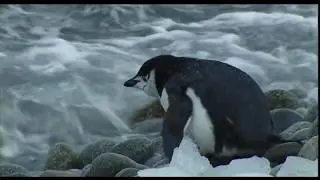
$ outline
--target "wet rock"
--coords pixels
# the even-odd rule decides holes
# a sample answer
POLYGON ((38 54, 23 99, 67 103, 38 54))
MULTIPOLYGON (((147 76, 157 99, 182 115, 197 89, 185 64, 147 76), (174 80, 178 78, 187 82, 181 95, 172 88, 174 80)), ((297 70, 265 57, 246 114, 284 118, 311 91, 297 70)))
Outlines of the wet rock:
POLYGON ((145 137, 139 137, 141 138, 136 138, 127 140, 114 146, 111 150, 111 152, 123 155, 130 158, 138 163, 144 163, 148 158, 152 156, 153 152, 152 145, 151 141, 147 138, 145 137))
POLYGON ((294 142, 288 142, 280 144, 274 146, 267 150, 264 156, 266 158, 273 164, 271 165, 277 165, 284 162, 287 156, 296 156, 299 152, 302 146, 301 144, 294 142))
POLYGON ((312 126, 309 130, 309 137, 312 137, 318 135, 318 125, 319 127, 318 121, 318 117, 317 117, 312 124, 312 126))
POLYGON ((308 108, 300 107, 296 109, 295 110, 295 111, 304 117, 305 117, 306 114, 308 110, 306 109, 308 108))
POLYGON ((168 158, 165 158, 160 160, 151 167, 156 168, 158 168, 163 167, 171 162, 169 160, 168 158))
POLYGON ((159 100, 157 100, 147 105, 143 108, 139 110, 134 114, 133 118, 133 122, 138 122, 143 121, 148 119, 159 118, 164 117, 165 112, 162 107, 159 100))
POLYGON ((302 128, 304 129, 299 129, 299 130, 291 134, 287 134, 283 133, 282 136, 284 139, 292 141, 301 141, 305 140, 309 138, 310 130, 309 128, 302 128))
POLYGON ((267 92, 265 94, 268 100, 268 105, 270 110, 271 110, 279 108, 284 108, 295 109, 299 107, 299 100, 297 96, 293 93, 289 91, 279 89, 275 89, 267 92))
POLYGON ((58 143, 52 147, 49 151, 48 153, 48 157, 45 164, 44 170, 65 170, 72 169, 78 162, 78 157, 77 153, 75 153, 69 145, 62 143, 58 143))
POLYGON ((11 174, 5 177, 31 177, 27 174, 21 173, 14 173, 12 174, 11 174))
POLYGON ((300 153, 299 151, 298 156, 312 160, 316 160, 318 157, 318 136, 319 135, 315 136, 309 139, 303 146, 300 150, 300 153))
POLYGON ((164 153, 163 148, 163 140, 162 136, 159 136, 159 137, 152 139, 152 145, 151 145, 153 149, 154 154, 155 153, 159 153, 162 154, 164 153))
POLYGON ((116 175, 117 173, 123 169, 127 168, 131 168, 144 169, 148 167, 139 164, 127 157, 120 154, 112 153, 104 153, 95 158, 92 163, 92 166, 89 171, 86 175, 86 177, 112 177, 116 175))
POLYGON ((306 92, 301 89, 292 89, 288 90, 288 92, 293 94, 299 98, 300 99, 306 98, 308 95, 306 92))
POLYGON ((134 177, 136 176, 138 171, 139 171, 139 169, 133 168, 126 168, 122 170, 115 175, 115 177, 134 177))
POLYGON ((305 121, 309 121, 310 122, 314 121, 314 119, 318 117, 318 104, 314 104, 307 112, 304 118, 305 121))
POLYGON ((303 121, 303 117, 298 113, 295 111, 291 109, 285 108, 278 108, 280 109, 275 109, 270 111, 271 116, 274 124, 274 129, 276 133, 279 133, 283 131, 293 124, 300 121, 303 121))
POLYGON ((0 177, 8 176, 16 174, 20 175, 25 174, 29 173, 27 172, 29 171, 25 168, 19 165, 15 164, 7 163, 2 163, 4 164, 0 164, 0 177))
POLYGON ((81 171, 82 170, 76 169, 71 169, 66 171, 56 170, 46 170, 39 176, 42 177, 80 177, 81 171))
POLYGON ((145 162, 144 165, 148 166, 149 167, 154 167, 154 164, 155 166, 158 162, 164 160, 162 159, 166 159, 166 158, 164 154, 156 154, 154 155, 145 162))
POLYGON ((163 119, 159 118, 155 118, 147 121, 142 121, 134 124, 133 128, 134 132, 143 133, 148 133, 161 132, 163 119))
MULTIPOLYGON (((280 134, 281 137, 288 140, 289 139, 293 137, 294 137, 294 136, 299 130, 306 129, 310 129, 312 127, 312 123, 305 121, 299 121, 301 122, 297 122, 286 129, 282 132, 280 134)), ((300 131, 298 134, 301 133, 300 131)))
POLYGON ((81 172, 80 176, 82 177, 86 177, 86 175, 90 170, 92 168, 92 164, 89 164, 85 165, 81 172))
POLYGON ((91 144, 86 145, 82 150, 79 155, 79 159, 82 165, 82 167, 86 165, 91 163, 93 160, 94 159, 101 154, 105 153, 110 152, 112 147, 116 144, 115 142, 109 139, 101 139, 103 140, 99 140, 91 144))

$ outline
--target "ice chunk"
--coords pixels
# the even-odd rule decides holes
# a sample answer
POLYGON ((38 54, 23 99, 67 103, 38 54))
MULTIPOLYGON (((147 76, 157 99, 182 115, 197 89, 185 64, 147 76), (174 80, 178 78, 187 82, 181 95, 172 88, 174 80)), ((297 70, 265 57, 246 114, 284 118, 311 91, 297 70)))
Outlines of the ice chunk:
POLYGON ((187 177, 194 176, 198 176, 202 173, 208 170, 213 168, 209 161, 206 157, 200 155, 200 154, 197 147, 189 137, 185 136, 184 137, 179 145, 180 146, 174 149, 174 150, 172 159, 170 163, 167 167, 159 168, 146 169, 138 171, 138 176, 143 177, 158 176, 189 176, 187 177))
POLYGON ((173 167, 167 166, 169 167, 156 168, 146 169, 138 171, 137 175, 140 177, 190 177, 190 174, 187 173, 182 171, 175 167, 173 167))
POLYGON ((210 169, 206 172, 201 175, 203 176, 209 177, 224 176, 246 176, 251 174, 253 176, 269 176, 269 175, 271 171, 270 162, 265 158, 261 158, 256 156, 252 156, 254 157, 241 159, 232 160, 229 164, 229 165, 218 166, 212 169, 210 169))
POLYGON ((174 150, 172 159, 169 165, 171 167, 176 167, 181 170, 185 172, 187 172, 192 176, 197 176, 209 169, 213 168, 209 161, 206 157, 200 155, 200 154, 197 147, 193 142, 188 136, 185 136, 182 140, 180 144, 179 148, 175 148, 174 150))
POLYGON ((286 160, 280 169, 276 176, 279 177, 284 177, 288 176, 292 177, 294 176, 303 177, 301 176, 308 177, 317 177, 318 175, 318 159, 314 160, 316 161, 311 161, 311 160, 299 157, 292 156, 288 156, 286 160))

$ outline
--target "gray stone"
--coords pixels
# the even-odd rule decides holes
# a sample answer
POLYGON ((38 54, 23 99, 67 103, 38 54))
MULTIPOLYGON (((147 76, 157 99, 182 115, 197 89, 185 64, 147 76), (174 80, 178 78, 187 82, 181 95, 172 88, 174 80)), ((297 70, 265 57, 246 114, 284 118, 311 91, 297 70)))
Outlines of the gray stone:
POLYGON ((158 153, 162 154, 164 153, 163 146, 163 140, 162 136, 159 136, 159 137, 152 139, 152 145, 151 145, 153 149, 154 153, 158 153))
POLYGON ((15 173, 11 174, 5 177, 31 177, 27 175, 29 174, 21 173, 15 173))
POLYGON ((92 166, 89 171, 86 175, 86 177, 112 177, 116 175, 117 173, 123 169, 127 168, 131 168, 144 169, 148 167, 139 164, 127 157, 120 154, 112 153, 104 153, 95 158, 92 163, 92 166))
POLYGON ((86 145, 82 150, 79 155, 79 160, 81 161, 82 167, 86 165, 91 163, 95 158, 101 154, 105 153, 110 152, 112 147, 116 144, 115 142, 109 139, 103 139, 90 144, 86 145))
POLYGON ((82 170, 76 169, 71 169, 66 171, 58 170, 46 170, 39 176, 42 177, 80 177, 81 171, 82 170))
POLYGON ((310 122, 314 121, 315 118, 318 117, 318 104, 314 104, 307 112, 304 118, 305 121, 309 121, 310 122))
POLYGON ((89 164, 85 165, 81 172, 80 176, 82 177, 86 177, 87 173, 89 172, 92 167, 92 164, 89 164))
POLYGON ((122 170, 115 175, 115 177, 134 177, 136 176, 138 171, 139 171, 139 169, 133 168, 126 168, 122 170))
POLYGON ((154 101, 137 111, 133 116, 132 119, 133 122, 140 122, 145 120, 149 121, 147 120, 155 118, 160 118, 164 117, 165 111, 163 109, 159 100, 155 100, 157 101, 154 101))
POLYGON ((281 168, 283 164, 280 164, 276 166, 271 169, 270 175, 275 176, 276 176, 276 175, 279 171, 281 168))
POLYGON ((291 109, 285 108, 278 108, 280 109, 275 109, 271 111, 270 112, 273 121, 274 127, 274 131, 277 133, 279 133, 283 131, 289 127, 290 126, 300 121, 303 121, 303 119, 302 115, 291 109))
POLYGON ((318 135, 318 125, 319 127, 318 121, 318 117, 317 117, 312 124, 312 126, 309 130, 309 137, 312 137, 318 135))
POLYGON ((134 132, 143 133, 151 133, 160 132, 162 128, 163 119, 161 118, 155 118, 148 120, 139 122, 134 124, 133 128, 134 132))
POLYGON ((144 164, 145 165, 149 167, 154 167, 154 165, 158 163, 160 161, 166 158, 164 154, 154 154, 151 158, 147 160, 144 164))
POLYGON ((312 160, 314 160, 318 158, 318 136, 319 135, 315 136, 309 139, 303 146, 300 150, 300 153, 299 151, 298 156, 312 160))
POLYGON ((299 129, 299 130, 291 134, 289 134, 283 133, 282 136, 284 139, 291 141, 300 141, 305 140, 309 138, 310 130, 310 128, 302 128, 304 129, 299 129))
POLYGON ((7 163, 2 163, 4 164, 0 164, 0 177, 8 176, 16 174, 22 175, 23 174, 27 174, 28 172, 29 171, 25 168, 19 165, 15 164, 7 163))
POLYGON ((267 150, 264 156, 266 158, 272 163, 275 164, 279 164, 284 162, 287 156, 296 156, 299 152, 302 146, 301 144, 294 142, 288 142, 280 144, 274 146, 267 150))
POLYGON ((121 154, 130 158, 138 163, 144 163, 147 159, 151 157, 153 153, 153 150, 151 144, 152 144, 150 140, 149 139, 144 137, 139 137, 141 138, 136 138, 127 140, 114 146, 111 150, 111 152, 119 154, 121 154))
POLYGON ((155 168, 159 168, 164 166, 170 163, 169 159, 168 158, 164 158, 155 163, 152 167, 155 168))
POLYGON ((311 123, 307 121, 302 121, 298 122, 292 125, 286 129, 282 132, 280 134, 281 137, 285 139, 292 137, 294 133, 295 134, 298 131, 306 128, 309 129, 312 127, 312 123, 311 123))
POLYGON ((265 93, 266 97, 267 97, 269 109, 271 110, 279 108, 284 108, 295 109, 299 107, 299 98, 293 93, 292 92, 280 89, 274 89, 276 90, 272 90, 265 93))
POLYGON ((49 151, 48 153, 48 157, 45 164, 44 170, 65 170, 72 169, 78 161, 78 157, 77 153, 75 153, 69 145, 62 143, 58 143, 52 147, 49 151))

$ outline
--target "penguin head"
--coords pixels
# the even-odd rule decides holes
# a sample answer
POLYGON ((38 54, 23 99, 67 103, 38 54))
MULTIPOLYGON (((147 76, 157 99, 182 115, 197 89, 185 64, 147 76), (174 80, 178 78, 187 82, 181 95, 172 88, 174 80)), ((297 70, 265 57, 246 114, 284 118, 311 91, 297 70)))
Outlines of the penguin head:
POLYGON ((124 85, 126 87, 132 87, 137 88, 144 91, 147 95, 155 97, 159 97, 162 91, 164 85, 167 81, 174 71, 174 66, 172 66, 177 59, 177 58, 171 55, 159 55, 148 60, 142 65, 136 75, 130 79, 125 82, 124 85))

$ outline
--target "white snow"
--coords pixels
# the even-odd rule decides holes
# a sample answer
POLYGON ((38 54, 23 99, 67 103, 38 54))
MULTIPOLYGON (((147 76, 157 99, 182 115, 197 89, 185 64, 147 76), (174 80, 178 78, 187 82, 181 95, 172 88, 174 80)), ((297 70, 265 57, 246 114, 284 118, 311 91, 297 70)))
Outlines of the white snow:
POLYGON ((305 177, 317 177, 318 175, 318 159, 314 160, 316 161, 311 161, 311 160, 299 157, 292 156, 288 156, 286 160, 277 174, 277 177, 292 177, 296 176, 305 177))
MULTIPOLYGON (((227 165, 223 165, 213 168, 209 162, 208 159, 203 156, 201 156, 197 148, 197 147, 189 137, 185 136, 180 144, 179 148, 175 148, 171 162, 167 165, 165 167, 157 168, 146 169, 138 171, 138 176, 141 177, 193 177, 197 176, 210 177, 217 177, 221 176, 228 177, 250 177, 272 177, 271 172, 270 162, 266 158, 262 158, 255 156, 248 158, 241 159, 237 159, 232 161, 227 165)), ((276 176, 280 177, 281 176, 318 176, 318 160, 313 161, 299 157, 289 156, 284 163, 279 171, 276 176)))

